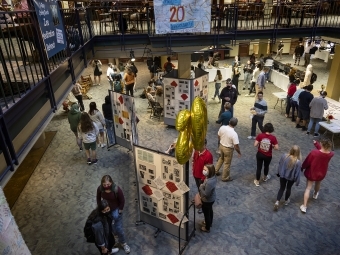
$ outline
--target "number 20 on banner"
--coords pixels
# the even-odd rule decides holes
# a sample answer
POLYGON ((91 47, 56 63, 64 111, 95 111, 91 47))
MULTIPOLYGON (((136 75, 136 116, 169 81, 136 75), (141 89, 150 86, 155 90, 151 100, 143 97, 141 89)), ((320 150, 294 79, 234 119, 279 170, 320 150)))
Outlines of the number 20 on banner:
POLYGON ((185 10, 183 6, 172 6, 170 9, 171 14, 170 21, 171 22, 180 22, 184 20, 185 16, 185 10))

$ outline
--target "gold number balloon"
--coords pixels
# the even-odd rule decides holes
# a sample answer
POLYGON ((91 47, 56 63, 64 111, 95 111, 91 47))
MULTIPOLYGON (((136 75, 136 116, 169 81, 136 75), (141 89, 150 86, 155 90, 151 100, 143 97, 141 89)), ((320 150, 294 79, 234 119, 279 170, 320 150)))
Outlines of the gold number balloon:
POLYGON ((204 141, 206 136, 207 130, 207 110, 205 102, 202 98, 196 97, 192 104, 191 111, 187 110, 183 110, 178 113, 176 120, 176 130, 179 131, 179 134, 176 145, 176 157, 177 161, 181 164, 185 164, 190 158, 192 153, 193 148, 196 150, 201 150, 204 146, 204 141))

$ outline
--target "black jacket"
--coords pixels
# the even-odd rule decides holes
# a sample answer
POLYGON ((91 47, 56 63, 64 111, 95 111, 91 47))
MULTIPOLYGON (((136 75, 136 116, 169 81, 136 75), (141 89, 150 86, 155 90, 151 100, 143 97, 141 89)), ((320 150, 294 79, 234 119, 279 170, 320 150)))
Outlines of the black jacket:
POLYGON ((105 104, 102 105, 102 109, 103 115, 105 119, 110 120, 112 121, 113 119, 113 115, 111 103, 110 98, 111 97, 107 96, 105 98, 105 104))
POLYGON ((229 87, 224 87, 221 92, 220 95, 221 100, 222 98, 222 105, 223 105, 227 102, 229 102, 233 105, 235 104, 237 100, 238 94, 236 89, 232 87, 228 88, 229 87), (231 100, 227 101, 225 99, 225 97, 229 97, 230 99, 231 100))
MULTIPOLYGON (((111 250, 113 245, 114 245, 114 239, 112 233, 112 221, 111 212, 109 212, 107 216, 99 215, 98 214, 91 220, 93 221, 92 228, 93 231, 95 236, 95 244, 99 246, 103 245, 110 250, 111 250)), ((90 215, 95 215, 95 213, 94 213, 90 215)))

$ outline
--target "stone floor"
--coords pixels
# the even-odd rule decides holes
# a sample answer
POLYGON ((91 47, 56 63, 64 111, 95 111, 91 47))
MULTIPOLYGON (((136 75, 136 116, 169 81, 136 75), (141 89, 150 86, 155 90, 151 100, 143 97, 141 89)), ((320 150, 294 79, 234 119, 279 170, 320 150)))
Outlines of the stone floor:
MULTIPOLYGON (((330 164, 327 176, 323 182, 318 200, 311 199, 306 214, 302 214, 299 209, 303 196, 306 181, 302 176, 300 186, 292 188, 291 202, 289 206, 281 206, 278 212, 273 212, 273 207, 279 187, 279 180, 275 175, 278 162, 281 154, 287 152, 294 143, 301 147, 304 158, 313 147, 313 137, 307 136, 299 129, 295 129, 292 122, 281 114, 279 109, 273 109, 276 100, 271 93, 281 91, 269 82, 263 96, 270 106, 264 121, 273 123, 280 148, 274 153, 270 168, 271 180, 256 187, 253 183, 255 173, 256 151, 252 141, 247 140, 251 125, 249 109, 254 101, 254 97, 244 97, 246 91, 240 90, 241 94, 235 106, 235 116, 240 120, 236 130, 240 138, 241 158, 235 156, 232 161, 231 172, 234 181, 229 183, 217 182, 217 199, 214 205, 214 221, 210 234, 203 233, 198 230, 195 237, 189 243, 184 254, 286 254, 335 255, 340 254, 340 206, 339 195, 340 189, 339 164, 340 156, 339 151, 340 139, 336 139, 335 155, 330 164)), ((58 132, 13 208, 13 214, 29 248, 34 255, 87 254, 85 255, 99 254, 93 244, 86 243, 83 234, 84 223, 88 215, 95 206, 96 189, 100 183, 101 176, 109 173, 123 190, 126 197, 126 204, 124 210, 124 223, 127 242, 131 248, 131 254, 178 254, 178 240, 163 231, 154 239, 155 228, 148 225, 135 226, 135 222, 138 218, 138 212, 135 200, 137 196, 136 187, 132 184, 135 180, 133 154, 124 148, 116 146, 109 151, 105 149, 98 149, 98 166, 87 166, 85 154, 78 151, 73 134, 69 128, 66 114, 59 110, 46 130, 58 132)), ((150 119, 146 100, 136 97, 137 115, 140 120, 138 127, 139 141, 140 145, 157 150, 165 150, 177 135, 177 131, 164 125, 161 121, 150 119)), ((208 146, 217 162, 216 148, 218 126, 215 122, 220 107, 217 101, 208 100, 208 146)), ((91 88, 92 99, 101 107, 109 85, 103 75, 102 85, 91 88)), ((145 63, 136 63, 139 70, 138 74, 137 95, 141 94, 142 89, 147 83, 149 76, 145 63)), ((317 84, 327 84, 328 74, 322 61, 312 60, 318 76, 317 84)), ((196 193, 195 181, 190 176, 190 197, 196 193)), ((211 99, 215 85, 211 82, 209 94, 211 99)), ((292 56, 284 56, 283 61, 290 62, 292 56)), ((85 100, 85 106, 88 110, 89 100, 85 100)), ((203 215, 198 215, 198 221, 203 220, 203 215)), ((93 73, 90 68, 83 73, 93 73)), ((117 254, 124 254, 123 249, 117 254)))

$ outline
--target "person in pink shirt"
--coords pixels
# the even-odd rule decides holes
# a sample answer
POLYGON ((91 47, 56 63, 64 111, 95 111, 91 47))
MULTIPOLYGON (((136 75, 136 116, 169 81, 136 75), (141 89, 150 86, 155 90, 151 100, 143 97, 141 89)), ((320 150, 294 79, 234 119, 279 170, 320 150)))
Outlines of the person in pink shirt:
POLYGON ((329 162, 334 155, 334 152, 331 151, 332 146, 332 142, 327 138, 321 138, 320 143, 314 140, 313 139, 314 146, 317 148, 310 152, 304 161, 301 168, 302 172, 304 169, 304 174, 307 179, 307 184, 306 189, 304 193, 304 203, 300 207, 301 212, 306 213, 307 208, 307 204, 310 194, 310 192, 314 182, 315 182, 314 192, 313 195, 313 200, 318 198, 321 182, 325 177, 327 173, 329 162))
POLYGON ((277 150, 278 150, 278 142, 275 136, 270 133, 274 133, 274 128, 272 124, 270 123, 266 123, 263 128, 263 133, 259 134, 256 138, 255 142, 254 143, 254 147, 258 147, 258 151, 256 155, 257 165, 256 178, 254 181, 255 186, 259 187, 259 183, 261 175, 262 167, 264 164, 264 176, 263 181, 265 182, 271 178, 272 177, 268 174, 269 170, 269 166, 272 158, 272 150, 273 148, 277 150))

